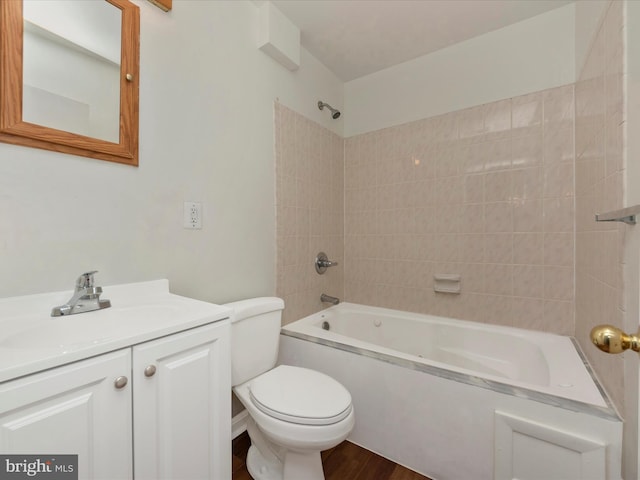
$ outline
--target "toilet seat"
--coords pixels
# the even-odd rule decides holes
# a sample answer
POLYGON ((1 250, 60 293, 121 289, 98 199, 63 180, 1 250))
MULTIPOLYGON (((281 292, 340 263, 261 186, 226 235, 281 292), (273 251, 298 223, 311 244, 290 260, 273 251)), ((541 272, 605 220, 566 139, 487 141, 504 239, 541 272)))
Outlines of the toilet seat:
POLYGON ((305 368, 281 365, 252 380, 249 386, 249 392, 252 403, 261 411, 269 416, 286 422, 304 425, 328 425, 337 423, 346 418, 352 412, 351 394, 338 382, 325 374, 305 368))

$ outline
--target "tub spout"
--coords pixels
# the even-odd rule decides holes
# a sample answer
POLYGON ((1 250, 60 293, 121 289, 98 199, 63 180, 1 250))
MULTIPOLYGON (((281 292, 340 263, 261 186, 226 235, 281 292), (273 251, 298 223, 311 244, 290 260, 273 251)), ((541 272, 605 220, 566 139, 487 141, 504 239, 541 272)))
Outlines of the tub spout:
POLYGON ((327 295, 323 293, 320 298, 321 302, 324 303, 330 303, 334 305, 338 305, 340 302, 339 298, 327 295))

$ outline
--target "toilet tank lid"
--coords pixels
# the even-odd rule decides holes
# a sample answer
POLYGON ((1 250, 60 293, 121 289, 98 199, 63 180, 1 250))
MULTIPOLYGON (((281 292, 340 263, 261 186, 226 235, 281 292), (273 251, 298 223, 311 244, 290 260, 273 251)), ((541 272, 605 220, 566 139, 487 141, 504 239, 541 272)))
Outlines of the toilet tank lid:
POLYGON ((284 309, 284 302, 281 298, 275 297, 258 297, 224 304, 229 308, 233 309, 234 313, 232 317, 232 322, 234 322, 254 316, 284 309))

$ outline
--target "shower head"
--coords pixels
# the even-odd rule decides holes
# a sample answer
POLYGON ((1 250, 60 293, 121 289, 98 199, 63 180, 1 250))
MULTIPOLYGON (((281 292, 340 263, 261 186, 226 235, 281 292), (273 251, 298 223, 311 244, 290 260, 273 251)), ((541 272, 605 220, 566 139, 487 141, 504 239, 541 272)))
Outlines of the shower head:
POLYGON ((335 109, 328 104, 321 101, 318 101, 318 107, 321 111, 325 107, 327 107, 331 112, 333 120, 334 119, 336 119, 340 117, 341 113, 339 110, 335 109))

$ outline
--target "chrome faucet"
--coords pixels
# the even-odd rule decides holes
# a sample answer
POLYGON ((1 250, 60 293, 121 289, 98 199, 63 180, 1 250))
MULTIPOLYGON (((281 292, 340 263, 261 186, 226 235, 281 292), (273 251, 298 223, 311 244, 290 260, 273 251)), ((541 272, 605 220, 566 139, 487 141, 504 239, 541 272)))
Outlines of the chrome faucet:
POLYGON ((338 305, 340 302, 339 298, 327 295, 323 293, 322 292, 320 299, 322 303, 330 303, 334 305, 338 305))
POLYGON ((65 305, 54 307, 51 312, 51 316, 55 317, 60 316, 76 314, 107 308, 111 306, 110 300, 102 299, 99 298, 102 292, 102 287, 98 287, 94 286, 94 275, 97 271, 85 272, 76 280, 75 291, 70 300, 65 305))

